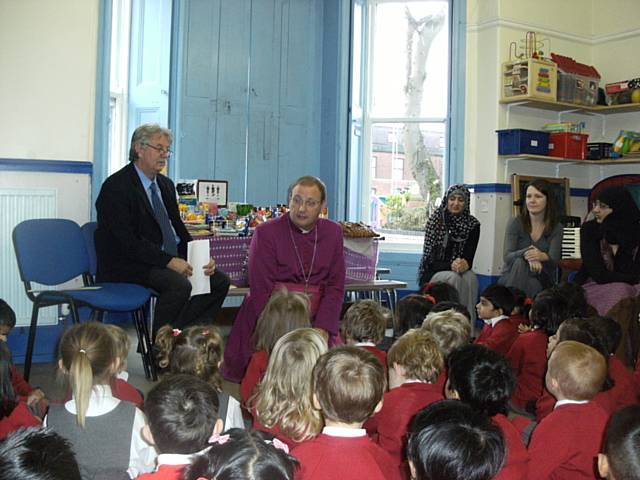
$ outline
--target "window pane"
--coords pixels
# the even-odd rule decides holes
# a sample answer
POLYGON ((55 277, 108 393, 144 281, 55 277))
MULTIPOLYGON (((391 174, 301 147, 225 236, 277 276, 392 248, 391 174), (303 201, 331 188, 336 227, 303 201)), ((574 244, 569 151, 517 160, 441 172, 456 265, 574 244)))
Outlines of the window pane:
POLYGON ((448 92, 449 50, 448 46, 449 28, 447 1, 405 2, 378 3, 375 11, 372 48, 373 68, 371 108, 373 117, 419 117, 438 118, 447 116, 448 92))
POLYGON ((369 187, 364 190, 370 192, 369 215, 367 222, 384 234, 386 241, 380 245, 385 249, 414 251, 421 248, 427 216, 439 202, 442 194, 442 179, 445 154, 445 123, 375 123, 371 129, 371 150, 369 158, 375 158, 376 176, 371 178, 369 187))

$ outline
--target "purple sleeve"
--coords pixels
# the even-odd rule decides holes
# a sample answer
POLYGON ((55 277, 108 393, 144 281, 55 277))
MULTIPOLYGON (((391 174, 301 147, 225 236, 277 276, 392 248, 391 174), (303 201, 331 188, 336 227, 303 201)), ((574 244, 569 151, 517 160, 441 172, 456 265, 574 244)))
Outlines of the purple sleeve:
POLYGON ((342 231, 340 227, 332 223, 331 225, 335 227, 333 232, 331 233, 334 240, 332 249, 333 255, 331 263, 331 269, 324 285, 324 292, 314 322, 314 327, 321 328, 327 331, 332 335, 337 335, 339 330, 340 314, 344 300, 345 266, 343 240, 342 231))
POLYGON ((251 301, 255 312, 258 316, 268 301, 270 297, 274 287, 277 270, 277 254, 275 244, 272 237, 268 232, 266 234, 261 228, 257 228, 252 239, 249 250, 248 266, 250 293, 251 301))

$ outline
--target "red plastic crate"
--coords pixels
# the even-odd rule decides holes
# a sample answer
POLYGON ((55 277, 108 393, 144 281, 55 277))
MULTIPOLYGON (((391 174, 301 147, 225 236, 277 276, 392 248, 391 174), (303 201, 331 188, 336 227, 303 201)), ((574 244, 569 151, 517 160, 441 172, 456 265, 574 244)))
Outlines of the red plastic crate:
POLYGON ((584 160, 586 157, 588 134, 583 134, 567 132, 562 133, 551 133, 549 137, 549 156, 584 160))

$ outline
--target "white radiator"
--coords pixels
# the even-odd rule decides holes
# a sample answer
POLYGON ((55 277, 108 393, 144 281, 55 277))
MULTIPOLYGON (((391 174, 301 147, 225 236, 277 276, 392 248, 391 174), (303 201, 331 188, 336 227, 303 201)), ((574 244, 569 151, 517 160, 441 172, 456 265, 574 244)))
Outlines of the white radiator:
MULTIPOLYGON (((30 325, 32 302, 27 298, 23 284, 20 279, 12 238, 12 233, 15 226, 24 220, 39 218, 57 218, 57 211, 58 195, 56 189, 14 189, 0 188, 0 297, 8 303, 16 313, 18 326, 26 326, 30 325)), ((52 325, 57 323, 57 306, 41 309, 38 322, 39 325, 52 325)))

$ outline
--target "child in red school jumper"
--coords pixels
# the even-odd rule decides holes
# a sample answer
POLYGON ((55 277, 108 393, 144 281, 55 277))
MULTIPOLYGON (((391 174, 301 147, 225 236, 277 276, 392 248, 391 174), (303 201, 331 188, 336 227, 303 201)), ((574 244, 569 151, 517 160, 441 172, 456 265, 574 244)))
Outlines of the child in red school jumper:
POLYGON ((598 468, 601 477, 610 480, 640 480, 640 405, 633 405, 621 409, 612 416, 607 426, 604 438, 602 452, 598 456, 598 468))
POLYGON ((484 321, 484 325, 478 337, 474 343, 487 346, 504 355, 506 354, 518 335, 517 328, 509 319, 513 306, 514 301, 513 296, 507 287, 495 284, 489 286, 481 293, 480 300, 476 307, 478 317, 484 321))
POLYGON ((251 358, 240 386, 240 393, 242 405, 246 408, 249 399, 254 393, 256 387, 265 374, 270 355, 277 341, 287 333, 298 328, 311 327, 308 300, 300 293, 289 292, 285 289, 279 289, 273 293, 257 321, 256 328, 253 335, 254 352, 251 358))
POLYGON ((116 325, 110 324, 105 325, 114 338, 119 365, 117 373, 112 385, 112 390, 113 394, 116 398, 134 403, 138 408, 143 409, 144 399, 142 393, 128 382, 127 361, 128 354, 130 347, 130 341, 127 333, 123 329, 116 325))
POLYGON ((368 351, 352 346, 339 346, 332 349, 320 357, 313 371, 313 399, 315 407, 321 410, 326 425, 319 436, 305 442, 293 449, 292 455, 300 461, 301 469, 296 478, 302 480, 323 480, 337 478, 344 480, 395 480, 400 478, 398 471, 389 455, 368 437, 362 426, 367 419, 382 408, 382 399, 386 386, 386 380, 383 369, 376 357, 368 351))
POLYGON ((221 434, 224 429, 223 420, 218 417, 218 397, 214 388, 206 382, 192 375, 179 374, 167 376, 151 390, 145 403, 148 423, 143 429, 143 436, 149 444, 154 445, 159 454, 157 458, 157 467, 154 472, 140 475, 138 480, 180 480, 185 467, 191 463, 195 456, 208 448, 210 440, 221 434))
POLYGON ((444 395, 444 390, 447 378, 447 364, 450 354, 457 349, 469 344, 471 337, 471 325, 469 319, 459 312, 453 309, 436 312, 431 312, 422 324, 422 328, 433 336, 443 357, 444 362, 444 366, 436 381, 438 392, 444 395))
POLYGON ((406 446, 406 434, 412 417, 423 408, 431 403, 443 399, 443 394, 438 388, 436 381, 444 365, 443 357, 436 342, 431 334, 421 329, 414 329, 406 333, 395 342, 389 352, 389 392, 384 394, 382 409, 365 424, 368 432, 391 456, 396 467, 404 472, 404 450, 406 446))
POLYGON ((606 361, 600 353, 591 347, 575 341, 562 341, 556 346, 549 359, 546 380, 547 388, 557 400, 553 411, 539 423, 533 432, 529 448, 530 459, 529 479, 565 479, 569 480, 597 478, 595 468, 595 460, 600 450, 603 435, 609 415, 593 398, 601 389, 607 375, 606 361))
POLYGON ((502 468, 495 480, 521 480, 527 477, 529 457, 519 431, 507 418, 509 400, 515 384, 515 378, 509 364, 502 355, 482 345, 469 345, 453 352, 449 358, 449 378, 446 391, 447 398, 458 399, 470 405, 474 410, 485 414, 501 429, 507 446, 507 457, 502 468))
POLYGON ((173 374, 187 374, 196 376, 212 385, 218 394, 219 402, 219 414, 223 421, 226 428, 245 428, 242 411, 238 400, 222 390, 222 377, 220 371, 223 355, 224 342, 219 331, 214 326, 190 326, 183 330, 177 329, 172 329, 170 325, 165 325, 157 332, 155 345, 158 349, 159 366, 173 374))
POLYGON ((460 301, 459 294, 456 288, 444 282, 428 282, 423 287, 421 293, 428 299, 437 304, 437 303, 449 301, 458 303, 460 301))
POLYGON ((431 404, 419 412, 413 419, 407 447, 407 455, 412 479, 419 480, 493 480, 504 463, 507 447, 501 430, 485 415, 463 402, 452 400, 443 400, 431 404))
MULTIPOLYGON (((32 387, 24 378, 16 368, 12 361, 9 359, 10 380, 15 394, 40 417, 44 416, 48 407, 48 402, 43 391, 39 388, 32 387)), ((16 325, 16 316, 14 311, 4 300, 0 299, 0 341, 6 342, 8 336, 16 325)))
POLYGON ((420 328, 425 319, 435 304, 435 300, 431 295, 431 298, 427 298, 423 295, 415 294, 411 294, 401 298, 398 302, 397 307, 397 332, 400 336, 412 328, 420 328))
POLYGON ((313 369, 319 357, 327 351, 327 340, 314 328, 301 328, 288 333, 278 340, 269 359, 267 370, 262 382, 258 385, 254 396, 249 399, 249 407, 254 417, 253 428, 271 433, 291 448, 304 441, 315 437, 322 430, 322 417, 319 411, 313 407, 312 401, 311 380, 313 369))
POLYGON ((517 414, 534 416, 536 403, 543 393, 547 359, 547 349, 548 337, 555 334, 559 326, 566 317, 567 302, 555 289, 547 289, 538 294, 531 308, 530 315, 531 329, 519 334, 506 355, 516 377, 516 385, 511 398, 511 407, 517 414))
POLYGON ((516 287, 507 287, 512 294, 514 299, 514 305, 509 319, 517 328, 521 325, 527 326, 530 324, 529 319, 529 313, 533 300, 527 297, 525 293, 520 289, 516 287))
POLYGON ((362 300, 351 305, 344 315, 341 327, 341 333, 345 344, 357 346, 366 349, 375 355, 387 372, 387 352, 375 347, 383 341, 385 333, 387 321, 383 308, 374 300, 362 300))

